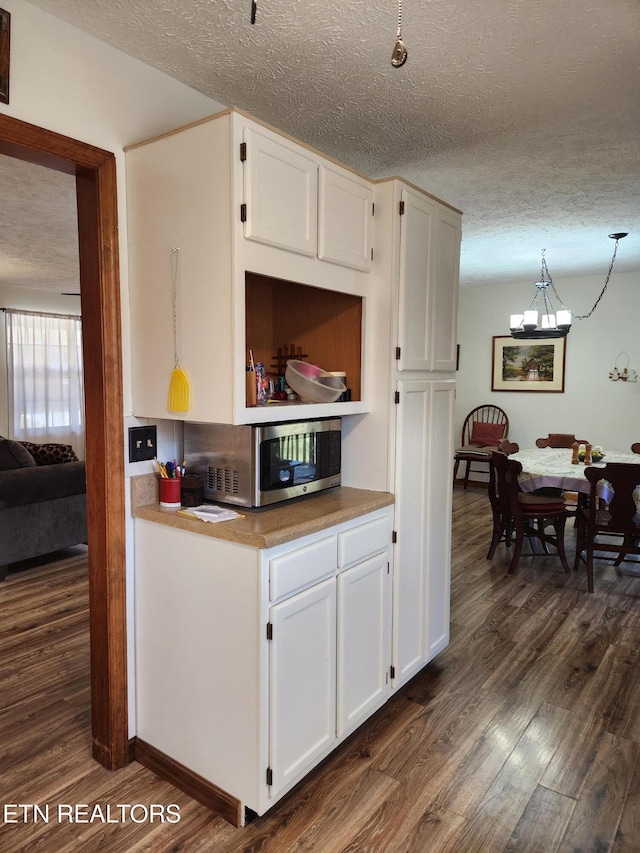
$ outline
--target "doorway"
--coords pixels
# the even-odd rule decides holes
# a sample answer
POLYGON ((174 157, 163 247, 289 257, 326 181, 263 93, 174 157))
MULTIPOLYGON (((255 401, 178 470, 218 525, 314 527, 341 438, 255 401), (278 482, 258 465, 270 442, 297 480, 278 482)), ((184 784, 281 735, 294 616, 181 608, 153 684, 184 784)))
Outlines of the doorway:
POLYGON ((128 763, 125 522, 124 515, 124 449, 116 179, 115 157, 111 153, 4 115, 0 115, 0 153, 70 174, 76 178, 85 390, 85 409, 89 570, 89 601, 91 664, 92 749, 94 758, 105 767, 114 770, 128 763))

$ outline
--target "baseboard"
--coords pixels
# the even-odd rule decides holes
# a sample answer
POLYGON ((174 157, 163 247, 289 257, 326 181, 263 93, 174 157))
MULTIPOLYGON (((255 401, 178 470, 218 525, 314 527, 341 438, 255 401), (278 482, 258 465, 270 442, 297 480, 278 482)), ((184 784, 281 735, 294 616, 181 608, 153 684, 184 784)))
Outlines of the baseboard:
POLYGON ((139 738, 135 737, 133 741, 133 756, 135 760, 159 776, 187 794, 232 824, 237 827, 244 825, 242 806, 241 802, 213 784, 139 738))

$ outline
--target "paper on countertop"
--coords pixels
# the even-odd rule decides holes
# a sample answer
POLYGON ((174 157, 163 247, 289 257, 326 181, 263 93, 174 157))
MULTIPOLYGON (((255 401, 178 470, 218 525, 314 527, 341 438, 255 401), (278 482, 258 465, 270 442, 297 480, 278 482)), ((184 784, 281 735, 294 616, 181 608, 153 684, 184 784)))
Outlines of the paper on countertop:
POLYGON ((188 509, 179 510, 178 513, 188 517, 192 517, 207 522, 219 522, 244 517, 243 515, 231 509, 214 505, 204 505, 188 509))

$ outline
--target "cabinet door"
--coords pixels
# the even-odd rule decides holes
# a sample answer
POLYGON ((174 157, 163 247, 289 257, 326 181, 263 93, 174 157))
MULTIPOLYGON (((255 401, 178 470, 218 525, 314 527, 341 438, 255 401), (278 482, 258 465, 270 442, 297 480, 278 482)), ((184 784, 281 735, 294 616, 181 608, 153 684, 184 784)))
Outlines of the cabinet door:
POLYGON ((428 460, 427 464, 428 514, 426 518, 427 538, 426 593, 427 597, 426 640, 426 661, 430 660, 449 644, 450 629, 451 528, 452 524, 452 478, 451 463, 454 453, 454 428, 455 381, 436 381, 432 383, 431 394, 428 460))
POLYGON ((338 575, 337 674, 337 731, 339 738, 369 715, 382 702, 389 689, 388 676, 391 659, 390 638, 390 591, 389 554, 387 550, 338 575))
POLYGON ((272 772, 272 796, 308 770, 336 738, 336 580, 332 578, 298 594, 271 608, 272 638, 270 644, 270 765, 272 772))
POLYGON ((246 206, 246 217, 244 223, 244 236, 248 239, 311 256, 317 256, 317 218, 318 168, 317 161, 302 147, 264 132, 244 127, 243 139, 246 144, 246 159, 244 165, 244 199, 246 206))
POLYGON ((459 277, 459 263, 461 236, 461 220, 460 215, 445 208, 438 208, 435 248, 435 258, 433 278, 430 289, 430 371, 454 371, 456 367, 457 316, 457 308, 459 277))
POLYGON ((403 188, 401 194, 400 241, 400 272, 398 312, 398 345, 401 353, 397 365, 399 370, 430 370, 431 347, 429 332, 430 288, 433 275, 432 250, 435 235, 437 210, 435 202, 416 192, 403 188))
POLYGON ((394 581, 393 654, 395 673, 395 686, 404 682, 422 667, 425 661, 426 637, 426 585, 429 445, 428 438, 431 398, 431 383, 427 381, 399 381, 398 385, 399 399, 397 410, 395 485, 395 524, 397 543, 394 550, 394 581))
POLYGON ((325 165, 319 165, 319 207, 318 258, 368 272, 371 268, 373 196, 373 187, 364 179, 325 165))
POLYGON ((451 518, 451 461, 453 453, 453 417, 455 386, 454 381, 399 381, 398 386, 395 502, 397 539, 394 560, 394 665, 396 669, 396 686, 403 683, 449 643, 451 518))

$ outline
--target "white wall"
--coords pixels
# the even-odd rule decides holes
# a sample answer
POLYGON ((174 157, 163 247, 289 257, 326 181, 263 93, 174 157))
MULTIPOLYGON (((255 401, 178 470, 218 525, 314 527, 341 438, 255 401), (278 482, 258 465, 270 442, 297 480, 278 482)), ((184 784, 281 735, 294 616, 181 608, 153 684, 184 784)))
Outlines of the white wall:
MULTIPOLYGON (((129 417, 132 411, 130 374, 126 207, 124 147, 219 111, 225 106, 210 99, 91 37, 21 0, 3 0, 2 7, 11 13, 11 35, 10 104, 0 104, 0 112, 114 153, 117 171, 120 268, 122 315, 125 442, 127 427, 138 422, 129 417)), ((133 637, 132 611, 133 567, 132 524, 129 520, 127 532, 127 582, 130 643, 133 637)), ((180 436, 160 425, 159 440, 167 458, 173 458, 180 436)), ((130 666, 130 735, 135 735, 134 674, 130 666)), ((148 462, 126 467, 126 475, 150 470, 148 462)), ((127 481, 125 492, 128 501, 129 489, 127 481)))
MULTIPOLYGON (((632 442, 640 440, 640 383, 612 382, 608 377, 620 352, 628 352, 631 367, 640 372, 640 273, 617 274, 614 268, 606 293, 591 318, 574 321, 566 340, 565 393, 491 392, 492 335, 509 335, 508 325, 510 313, 521 313, 531 300, 534 289, 531 283, 464 288, 459 293, 458 340, 460 344, 460 366, 457 375, 456 418, 456 443, 460 440, 462 424, 467 413, 478 404, 493 403, 506 410, 510 422, 509 437, 523 448, 533 446, 536 438, 555 432, 573 433, 605 448, 628 451, 632 442)), ((603 258, 603 276, 554 282, 564 302, 577 314, 587 314, 602 289, 609 258, 603 258)))

